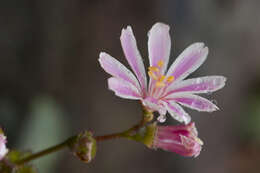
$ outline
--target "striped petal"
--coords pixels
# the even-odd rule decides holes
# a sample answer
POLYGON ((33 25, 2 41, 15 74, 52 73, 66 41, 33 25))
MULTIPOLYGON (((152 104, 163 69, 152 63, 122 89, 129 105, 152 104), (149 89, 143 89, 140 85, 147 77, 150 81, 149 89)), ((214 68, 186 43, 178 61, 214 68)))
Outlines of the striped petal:
POLYGON ((163 75, 167 67, 169 59, 171 46, 171 41, 169 33, 169 29, 170 29, 168 25, 161 23, 157 23, 155 24, 154 24, 150 31, 148 33, 148 50, 149 54, 150 66, 154 66, 156 67, 160 61, 163 62, 161 72, 163 75))
POLYGON ((121 36, 120 38, 122 47, 126 58, 129 64, 136 75, 140 83, 142 90, 143 93, 146 94, 147 82, 146 74, 142 58, 138 50, 136 40, 132 30, 131 26, 129 26, 125 29, 122 29, 121 36))
POLYGON ((8 152, 8 148, 6 146, 7 141, 6 137, 3 133, 2 129, 0 127, 0 161, 5 157, 8 152))
POLYGON ((181 104, 182 105, 195 110, 199 111, 212 112, 218 110, 219 108, 214 104, 210 101, 204 98, 197 95, 195 95, 187 93, 173 93, 175 94, 170 94, 170 95, 166 97, 166 99, 171 100, 173 100, 181 104))
POLYGON ((132 72, 128 69, 122 64, 114 58, 108 54, 104 52, 101 52, 99 56, 100 57, 99 60, 101 66, 106 72, 110 74, 114 77, 118 78, 123 79, 123 80, 128 82, 135 86, 139 91, 140 89, 139 93, 141 93, 141 90, 140 85, 138 81, 132 72))
POLYGON ((196 78, 184 80, 176 83, 174 83, 168 87, 166 93, 168 94, 166 95, 173 93, 181 92, 197 93, 207 93, 214 92, 224 87, 226 79, 225 77, 221 76, 208 76, 204 77, 196 78))
POLYGON ((122 98, 138 100, 139 99, 141 99, 141 95, 138 92, 137 88, 130 83, 124 80, 119 78, 112 77, 108 79, 108 85, 109 89, 115 92, 115 96, 116 95, 122 98))
POLYGON ((161 115, 165 115, 167 111, 165 108, 164 104, 165 103, 161 101, 152 97, 146 97, 143 101, 142 99, 142 104, 151 111, 156 111, 161 115))
POLYGON ((174 101, 173 100, 169 100, 171 101, 168 101, 167 108, 167 110, 173 118, 180 122, 185 122, 183 123, 187 124, 189 123, 191 119, 189 115, 187 115, 189 114, 185 112, 183 108, 174 101))
POLYGON ((174 76, 175 82, 179 81, 185 78, 191 73, 201 66, 206 59, 208 54, 208 48, 206 47, 204 47, 204 43, 195 43, 191 45, 182 52, 171 66, 168 71, 167 74, 167 76, 174 76))

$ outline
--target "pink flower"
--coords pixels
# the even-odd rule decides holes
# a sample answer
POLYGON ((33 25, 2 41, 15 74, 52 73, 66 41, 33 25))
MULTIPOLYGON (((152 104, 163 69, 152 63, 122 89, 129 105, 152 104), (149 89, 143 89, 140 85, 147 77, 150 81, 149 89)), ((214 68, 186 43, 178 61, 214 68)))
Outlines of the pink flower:
POLYGON ((1 129, 0 130, 0 159, 1 161, 8 152, 8 150, 6 146, 7 140, 6 139, 6 135, 5 137, 1 129))
POLYGON ((197 157, 200 153, 203 142, 197 137, 198 133, 195 127, 195 123, 189 123, 188 125, 170 126, 159 126, 157 127, 157 131, 155 133, 154 140, 152 146, 152 148, 160 148, 167 151, 174 152, 183 156, 187 156, 191 157, 192 156, 197 157))
POLYGON ((134 74, 122 64, 114 58, 105 52, 101 52, 100 55, 99 61, 103 69, 108 73, 112 75, 112 77, 108 79, 108 85, 110 90, 114 91, 116 95, 123 98, 140 100, 145 108, 151 112, 156 111, 160 113, 158 120, 164 122, 167 110, 171 116, 177 120, 186 124, 190 122, 191 118, 180 105, 200 111, 212 112, 218 109, 218 107, 210 101, 195 94, 210 93, 220 89, 225 85, 226 78, 222 76, 209 76, 184 80, 187 76, 201 66, 206 59, 208 54, 208 48, 202 43, 194 43, 184 50, 166 72, 169 60, 171 45, 171 41, 169 33, 169 26, 162 23, 156 23, 151 29, 148 34, 148 47, 150 67, 148 69, 148 74, 150 78, 149 84, 147 87, 147 79, 145 69, 142 58, 138 50, 135 38, 131 27, 129 26, 125 29, 122 30, 120 39, 125 56, 134 73, 134 74))

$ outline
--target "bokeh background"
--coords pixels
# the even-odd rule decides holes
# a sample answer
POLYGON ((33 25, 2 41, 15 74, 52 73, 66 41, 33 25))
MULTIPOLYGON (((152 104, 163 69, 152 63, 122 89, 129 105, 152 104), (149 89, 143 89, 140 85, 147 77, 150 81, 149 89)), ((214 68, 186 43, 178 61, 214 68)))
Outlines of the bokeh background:
MULTIPOLYGON (((90 164, 85 164, 79 161, 67 152, 63 151, 34 162, 39 171, 51 173, 57 172, 70 173, 93 172, 139 173, 143 172, 184 173, 188 172, 199 173, 260 173, 260 47, 260 1, 256 0, 198 0, 194 1, 184 0, 145 0, 141 1, 133 0, 44 0, 9 0, 0 2, 0 123, 8 137, 8 148, 36 151, 57 143, 85 129, 91 130, 97 135, 121 131, 138 122, 141 117, 141 110, 138 102, 119 98, 107 89, 107 75, 98 64, 98 56, 100 51, 106 51, 126 64, 120 44, 119 39, 122 28, 128 25, 132 26, 138 42, 138 46, 147 66, 147 32, 155 22, 163 22, 170 25, 172 42, 171 62, 185 48, 191 43, 201 41, 206 43, 210 50, 207 61, 190 77, 208 75, 225 75, 228 80, 225 88, 207 97, 212 100, 217 100, 217 104, 222 110, 212 113, 202 113, 194 111, 189 111, 198 128, 201 137, 205 144, 199 158, 184 158, 176 154, 162 151, 152 151, 140 144, 122 139, 101 143, 98 147, 97 158, 90 164)), ((168 124, 176 123, 170 118, 168 124)))

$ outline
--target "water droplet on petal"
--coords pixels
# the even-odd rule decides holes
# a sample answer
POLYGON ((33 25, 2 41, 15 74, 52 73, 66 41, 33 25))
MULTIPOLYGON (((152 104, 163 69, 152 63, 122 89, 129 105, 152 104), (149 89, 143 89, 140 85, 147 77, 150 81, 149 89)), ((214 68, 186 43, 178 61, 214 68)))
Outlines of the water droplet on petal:
POLYGON ((161 123, 162 123, 166 121, 166 115, 161 115, 156 119, 161 123))

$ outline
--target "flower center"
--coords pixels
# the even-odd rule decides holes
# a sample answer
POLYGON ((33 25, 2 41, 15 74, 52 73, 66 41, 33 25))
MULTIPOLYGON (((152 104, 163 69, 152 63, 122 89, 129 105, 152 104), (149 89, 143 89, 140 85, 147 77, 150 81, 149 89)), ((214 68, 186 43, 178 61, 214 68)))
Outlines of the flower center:
POLYGON ((161 74, 161 70, 164 64, 164 63, 161 59, 159 62, 158 60, 157 66, 150 66, 148 69, 148 74, 150 77, 152 79, 156 81, 155 85, 157 88, 161 88, 174 81, 174 76, 170 76, 166 78, 166 76, 161 74))

